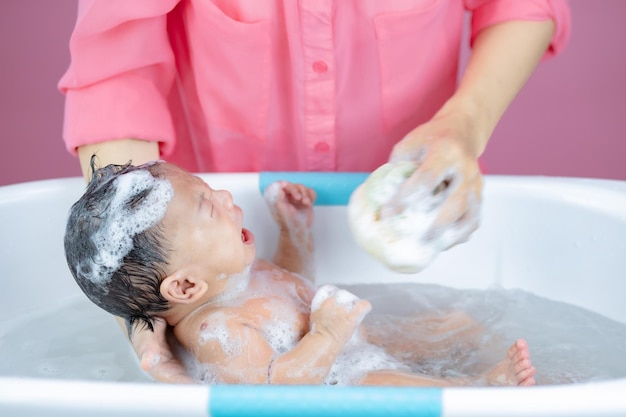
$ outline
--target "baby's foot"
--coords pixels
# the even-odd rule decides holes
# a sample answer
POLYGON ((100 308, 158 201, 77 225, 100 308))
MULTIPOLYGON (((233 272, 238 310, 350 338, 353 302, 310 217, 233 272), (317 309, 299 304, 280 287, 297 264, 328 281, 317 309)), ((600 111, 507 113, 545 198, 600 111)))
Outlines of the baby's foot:
POLYGON ((518 339, 509 349, 507 353, 507 357, 488 372, 484 377, 489 385, 508 385, 531 386, 536 384, 534 377, 536 370, 529 358, 530 356, 527 343, 524 339, 518 339))

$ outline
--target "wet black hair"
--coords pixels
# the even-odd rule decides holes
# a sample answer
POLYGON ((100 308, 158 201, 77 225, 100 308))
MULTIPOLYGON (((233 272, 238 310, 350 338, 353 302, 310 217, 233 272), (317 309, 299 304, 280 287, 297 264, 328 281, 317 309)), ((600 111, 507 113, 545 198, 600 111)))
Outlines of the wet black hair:
MULTIPOLYGON (((92 177, 84 193, 77 202, 72 205, 67 222, 64 240, 65 255, 70 270, 76 282, 87 297, 100 308, 125 320, 129 329, 137 322, 154 331, 154 319, 169 308, 167 300, 161 295, 160 285, 166 274, 168 249, 159 223, 132 237, 132 249, 122 260, 121 265, 112 272, 111 278, 104 283, 95 283, 91 277, 92 272, 89 263, 96 263, 100 257, 93 239, 109 216, 111 203, 117 191, 116 179, 131 172, 141 170, 148 171, 155 178, 161 177, 163 173, 161 161, 133 167, 130 163, 123 165, 108 165, 102 168, 96 168, 96 159, 94 154, 90 162, 92 177)), ((154 189, 148 188, 130 196, 124 203, 129 208, 139 205, 154 189)))

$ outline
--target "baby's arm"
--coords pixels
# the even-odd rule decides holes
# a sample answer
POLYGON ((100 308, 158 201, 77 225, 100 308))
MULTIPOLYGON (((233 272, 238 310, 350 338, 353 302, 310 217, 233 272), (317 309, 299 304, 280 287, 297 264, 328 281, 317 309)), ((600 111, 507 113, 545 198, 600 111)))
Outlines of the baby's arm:
POLYGON ((259 329, 235 315, 227 316, 223 315, 221 321, 214 315, 206 320, 207 326, 200 334, 200 344, 195 352, 200 362, 212 364, 219 381, 226 383, 264 384, 318 384, 323 383, 342 348, 352 335, 371 308, 370 304, 345 291, 326 285, 317 292, 312 304, 313 310, 310 317, 310 330, 292 350, 281 355, 275 352, 259 329))
POLYGON ((314 244, 311 229, 313 218, 313 204, 317 195, 314 190, 301 184, 295 184, 284 181, 272 183, 266 190, 264 196, 274 219, 280 227, 280 232, 278 246, 273 261, 277 266, 305 277, 314 282, 314 244))
POLYGON ((372 309, 368 301, 360 299, 347 291, 338 289, 331 285, 325 285, 318 290, 312 302, 310 320, 310 330, 295 348, 276 359, 273 363, 270 370, 270 377, 271 383, 282 384, 318 384, 323 383, 344 346, 350 339, 367 313, 372 309))

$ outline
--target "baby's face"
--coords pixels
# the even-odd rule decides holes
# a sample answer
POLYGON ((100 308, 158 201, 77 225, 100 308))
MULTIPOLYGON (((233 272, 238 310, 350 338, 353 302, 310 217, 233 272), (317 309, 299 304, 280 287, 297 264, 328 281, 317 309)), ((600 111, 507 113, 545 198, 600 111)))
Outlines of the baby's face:
POLYGON ((169 274, 184 268, 207 282, 213 282, 226 276, 244 271, 255 259, 255 247, 253 234, 243 227, 243 214, 241 208, 233 204, 232 196, 228 191, 212 189, 201 179, 172 165, 165 165, 165 178, 171 182, 174 192, 162 222, 165 238, 172 250, 169 260, 169 274))

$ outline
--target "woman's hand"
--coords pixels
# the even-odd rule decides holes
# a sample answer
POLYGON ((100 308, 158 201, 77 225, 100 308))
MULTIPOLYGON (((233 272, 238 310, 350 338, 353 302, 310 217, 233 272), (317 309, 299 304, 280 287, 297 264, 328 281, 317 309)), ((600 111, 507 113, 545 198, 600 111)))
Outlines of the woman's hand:
POLYGON ((395 146, 390 157, 390 161, 377 169, 352 194, 348 208, 348 219, 355 241, 368 252, 392 270, 404 273, 416 273, 426 268, 440 252, 466 240, 478 228, 481 201, 482 181, 477 159, 483 139, 471 113, 458 109, 452 111, 445 107, 433 119, 412 131, 395 146))
POLYGON ((431 230, 428 234, 434 239, 447 231, 456 230, 449 246, 465 241, 478 226, 481 201, 482 179, 477 159, 479 151, 476 147, 477 140, 473 135, 474 129, 471 117, 456 113, 443 113, 436 116, 431 120, 412 131, 394 147, 390 159, 391 163, 407 160, 416 162, 417 169, 399 188, 397 192, 383 209, 388 214, 404 212, 406 201, 412 201, 411 195, 427 196, 431 210, 435 210, 437 214, 431 230))
POLYGON ((166 322, 162 319, 157 318, 154 322, 154 333, 147 329, 133 328, 131 335, 131 342, 135 351, 139 357, 142 369, 158 382, 175 383, 194 383, 183 364, 173 353, 166 336, 167 326, 166 322))

